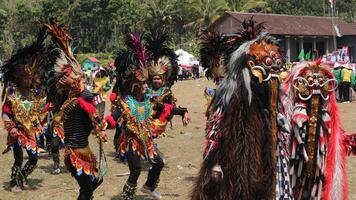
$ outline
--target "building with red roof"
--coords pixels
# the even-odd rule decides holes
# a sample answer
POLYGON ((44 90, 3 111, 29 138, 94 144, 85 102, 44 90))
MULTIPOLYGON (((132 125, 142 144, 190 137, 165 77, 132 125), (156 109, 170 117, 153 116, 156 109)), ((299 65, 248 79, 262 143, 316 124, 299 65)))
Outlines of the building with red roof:
POLYGON ((213 23, 211 27, 216 29, 221 33, 230 35, 236 33, 239 29, 243 20, 253 18, 257 23, 265 22, 265 27, 270 34, 281 40, 280 43, 282 49, 285 53, 287 60, 292 62, 298 60, 298 55, 301 50, 312 53, 317 51, 320 56, 334 51, 343 46, 348 46, 350 54, 351 61, 356 62, 356 24, 346 22, 341 19, 337 18, 313 16, 298 16, 274 14, 252 13, 230 12, 225 12, 222 16, 213 23), (335 30, 333 24, 337 24, 337 30, 335 30))

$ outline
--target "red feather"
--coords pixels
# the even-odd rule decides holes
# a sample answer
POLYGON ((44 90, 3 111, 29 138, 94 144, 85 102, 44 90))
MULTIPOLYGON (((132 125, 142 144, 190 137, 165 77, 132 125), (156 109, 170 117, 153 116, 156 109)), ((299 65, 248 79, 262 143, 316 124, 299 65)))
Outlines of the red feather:
POLYGON ((344 134, 345 132, 342 127, 340 118, 339 114, 339 110, 336 103, 335 93, 333 91, 330 95, 329 103, 330 109, 330 115, 332 124, 330 136, 328 142, 328 150, 326 158, 327 158, 326 164, 325 185, 323 196, 326 200, 331 200, 331 194, 336 192, 333 186, 335 184, 340 184, 342 187, 342 193, 337 192, 340 200, 347 200, 347 185, 346 168, 345 164, 346 160, 346 151, 344 143, 345 138, 344 134), (336 174, 336 167, 341 168, 342 172, 341 177, 334 177, 336 176, 341 176, 338 174, 336 174), (339 179, 340 183, 335 183, 335 178, 339 179), (337 163, 337 157, 340 157, 340 163, 337 163), (338 152, 339 147, 340 151, 338 152))
POLYGON ((144 65, 146 63, 147 57, 147 52, 144 44, 140 36, 139 35, 129 34, 129 43, 131 47, 134 52, 134 54, 139 61, 144 65))

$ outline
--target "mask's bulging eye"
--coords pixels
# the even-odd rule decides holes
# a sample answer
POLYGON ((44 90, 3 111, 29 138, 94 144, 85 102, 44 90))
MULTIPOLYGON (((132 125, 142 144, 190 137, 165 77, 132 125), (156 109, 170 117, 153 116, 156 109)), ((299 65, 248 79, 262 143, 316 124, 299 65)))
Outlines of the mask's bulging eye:
POLYGON ((324 83, 324 79, 321 77, 319 77, 318 80, 319 84, 323 84, 324 83))
POLYGON ((272 58, 268 57, 264 59, 264 63, 266 66, 270 66, 274 63, 273 62, 272 58))
POLYGON ((282 65, 282 61, 279 59, 276 60, 276 65, 278 66, 282 65))

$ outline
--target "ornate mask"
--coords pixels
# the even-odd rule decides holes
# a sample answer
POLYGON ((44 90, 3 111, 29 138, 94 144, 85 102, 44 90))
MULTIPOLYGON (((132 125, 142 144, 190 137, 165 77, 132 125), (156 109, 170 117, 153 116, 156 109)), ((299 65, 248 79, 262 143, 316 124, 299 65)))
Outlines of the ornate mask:
POLYGON ((329 94, 337 88, 337 81, 330 72, 326 68, 315 63, 311 63, 301 70, 296 77, 293 78, 293 86, 296 90, 299 98, 304 101, 308 100, 314 95, 319 95, 325 100, 329 100, 329 94))
POLYGON ((258 78, 260 83, 263 81, 267 81, 272 77, 278 78, 281 70, 284 69, 283 63, 278 46, 273 44, 269 44, 264 41, 260 41, 262 42, 256 42, 250 45, 248 54, 250 58, 251 59, 247 61, 248 66, 251 68, 253 75, 257 77, 258 78))

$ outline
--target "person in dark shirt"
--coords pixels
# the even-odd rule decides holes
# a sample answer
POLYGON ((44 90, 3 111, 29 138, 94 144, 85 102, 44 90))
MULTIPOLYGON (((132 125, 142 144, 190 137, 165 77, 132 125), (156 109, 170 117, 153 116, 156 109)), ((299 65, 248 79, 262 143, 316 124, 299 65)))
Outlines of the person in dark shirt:
MULTIPOLYGON (((81 92, 77 96, 67 100, 63 105, 59 114, 63 120, 64 137, 65 147, 65 162, 67 169, 71 172, 72 176, 76 179, 80 187, 80 193, 78 199, 82 200, 91 199, 94 191, 104 180, 98 180, 97 175, 96 158, 90 149, 88 140, 90 133, 96 133, 100 140, 107 141, 107 137, 105 131, 105 125, 101 124, 101 119, 93 103, 94 95, 84 88, 84 83, 82 80, 80 83, 81 92)), ((66 85, 73 85, 74 80, 69 77, 63 77, 60 82, 66 85)))

